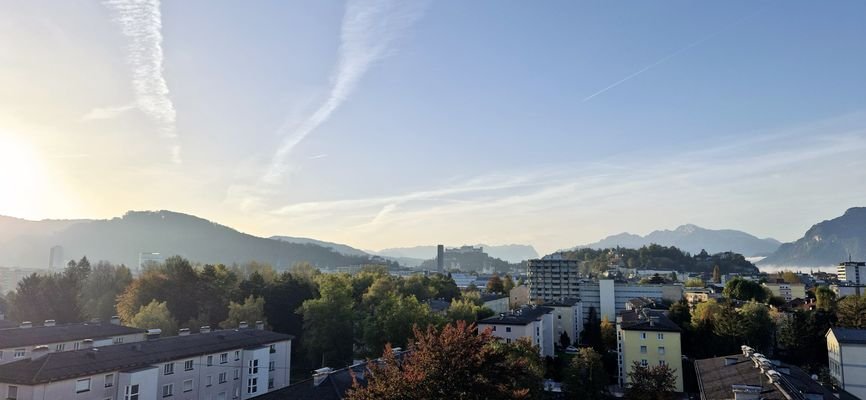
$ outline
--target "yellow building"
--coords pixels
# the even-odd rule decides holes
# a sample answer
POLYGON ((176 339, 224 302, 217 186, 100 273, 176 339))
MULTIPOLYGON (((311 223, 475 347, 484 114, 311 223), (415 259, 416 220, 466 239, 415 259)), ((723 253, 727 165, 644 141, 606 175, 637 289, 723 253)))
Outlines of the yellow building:
POLYGON ((660 310, 643 309, 623 312, 617 316, 617 338, 619 385, 624 388, 628 385, 628 373, 634 362, 650 367, 666 364, 672 368, 676 377, 676 391, 683 392, 681 340, 681 329, 660 310))
POLYGON ((806 299, 805 285, 801 283, 766 283, 762 285, 771 291, 773 296, 782 298, 786 301, 790 301, 794 299, 806 299))

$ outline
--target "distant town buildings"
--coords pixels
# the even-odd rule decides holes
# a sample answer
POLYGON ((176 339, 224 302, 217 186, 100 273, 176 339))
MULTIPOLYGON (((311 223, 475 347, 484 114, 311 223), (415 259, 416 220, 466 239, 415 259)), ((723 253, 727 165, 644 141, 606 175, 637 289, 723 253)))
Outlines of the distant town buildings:
POLYGON ((805 285, 802 283, 771 283, 769 282, 762 285, 771 291, 773 296, 782 298, 786 301, 791 301, 795 299, 805 299, 806 297, 805 285))
POLYGON ((837 277, 840 282, 858 285, 866 284, 866 262, 857 262, 849 260, 841 263, 837 266, 837 277))
POLYGON ((840 388, 854 396, 862 399, 866 398, 866 330, 858 329, 852 329, 833 327, 826 334, 830 374, 838 383, 840 388))
POLYGON ((644 309, 620 312, 616 320, 619 381, 620 387, 628 387, 628 373, 635 361, 641 365, 649 367, 668 364, 674 371, 676 379, 676 391, 683 392, 681 340, 681 328, 666 316, 663 311, 644 309))
POLYGON ((543 301, 552 301, 556 299, 579 297, 579 285, 580 278, 578 268, 578 261, 565 259, 561 254, 557 253, 528 261, 528 283, 531 298, 543 301))
POLYGON ((59 245, 56 245, 50 248, 49 263, 48 265, 49 269, 62 269, 66 266, 64 256, 64 251, 63 247, 59 245))
POLYGON ((553 309, 548 307, 529 306, 478 321, 479 332, 490 329, 493 336, 507 343, 511 343, 522 338, 528 339, 537 346, 542 357, 553 357, 555 343, 553 321, 553 309))
POLYGON ((488 308, 497 314, 508 312, 510 308, 509 305, 509 295, 490 293, 492 294, 485 294, 481 295, 480 299, 483 304, 483 306, 488 308))

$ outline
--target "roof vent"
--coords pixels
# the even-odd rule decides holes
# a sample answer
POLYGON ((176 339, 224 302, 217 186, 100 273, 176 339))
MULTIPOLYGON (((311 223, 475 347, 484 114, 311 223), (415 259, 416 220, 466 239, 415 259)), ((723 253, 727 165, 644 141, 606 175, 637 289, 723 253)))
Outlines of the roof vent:
POLYGON ((738 359, 733 357, 726 357, 725 360, 725 366, 728 366, 736 364, 738 361, 738 359))
POLYGON ((211 328, 209 325, 205 325, 200 327, 200 333, 209 333, 211 332, 211 328))
POLYGON ((47 327, 51 327, 56 325, 56 321, 54 319, 44 320, 43 326, 47 327))
POLYGON ((23 321, 20 325, 19 327, 22 328, 32 328, 32 322, 28 321, 23 321))
POLYGON ((83 349, 88 349, 93 347, 93 339, 85 339, 83 340, 82 340, 80 348, 83 349))
POLYGON ((161 335, 162 332, 161 329, 155 328, 157 329, 148 329, 146 333, 146 336, 148 340, 158 339, 161 335))
POLYGON ((258 330, 264 330, 264 325, 265 325, 263 321, 256 321, 255 324, 255 328, 258 330))
POLYGON ((239 324, 239 328, 242 329, 248 328, 248 322, 246 321, 241 321, 239 324))
POLYGON ((178 333, 178 336, 186 336, 190 335, 190 329, 188 328, 181 328, 178 333))
POLYGON ((50 353, 50 348, 46 345, 41 345, 33 348, 31 352, 31 359, 34 360, 38 359, 50 353))
POLYGON ((326 368, 321 368, 314 371, 313 376, 313 380, 314 386, 318 386, 329 376, 333 369, 329 367, 324 367, 326 368))
POLYGON ((110 319, 110 323, 113 325, 121 325, 121 321, 119 316, 112 316, 110 319))

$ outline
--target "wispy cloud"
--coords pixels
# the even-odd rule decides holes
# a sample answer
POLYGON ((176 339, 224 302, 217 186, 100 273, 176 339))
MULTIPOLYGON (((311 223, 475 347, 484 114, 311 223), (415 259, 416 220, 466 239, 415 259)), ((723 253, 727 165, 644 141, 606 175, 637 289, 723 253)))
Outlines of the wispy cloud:
POLYGON ((107 0, 103 3, 114 12, 114 21, 120 25, 123 33, 130 41, 128 48, 128 61, 132 69, 132 84, 135 94, 135 105, 157 123, 160 135, 172 141, 170 148, 172 159, 175 163, 181 163, 180 146, 177 142, 176 121, 176 112, 169 95, 169 90, 163 74, 162 21, 159 0, 107 0))
POLYGON ((331 79, 331 86, 326 99, 316 110, 299 124, 294 124, 288 121, 280 127, 278 133, 283 139, 272 159, 269 169, 263 178, 265 182, 275 183, 287 171, 287 156, 296 146, 328 119, 350 96, 360 80, 374 63, 388 55, 397 39, 421 16, 426 6, 426 1, 411 1, 391 0, 372 2, 357 0, 349 0, 342 21, 338 61, 331 79))
POLYGON ((320 159, 328 157, 328 154, 320 154, 316 155, 308 157, 309 161, 310 160, 320 159))
POLYGON ((92 109, 88 113, 81 117, 81 121, 89 121, 96 120, 111 119, 137 107, 136 104, 130 104, 128 105, 101 107, 92 109))
POLYGON ((608 91, 613 89, 638 76, 660 65, 665 63, 673 58, 694 48, 718 36, 729 29, 734 27, 759 14, 765 10, 765 6, 718 29, 702 37, 697 40, 666 55, 638 70, 589 95, 581 101, 586 102, 608 91))

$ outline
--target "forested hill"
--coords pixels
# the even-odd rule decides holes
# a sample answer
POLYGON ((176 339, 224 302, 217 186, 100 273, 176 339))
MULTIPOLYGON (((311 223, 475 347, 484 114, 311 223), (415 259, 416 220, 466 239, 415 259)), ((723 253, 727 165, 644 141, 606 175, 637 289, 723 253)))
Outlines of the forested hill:
POLYGON ((844 261, 848 260, 849 256, 856 261, 866 260, 866 207, 855 207, 847 210, 842 216, 815 224, 798 240, 792 243, 785 243, 774 253, 759 263, 762 265, 773 265, 799 267, 832 266, 844 261))
POLYGON ((758 269, 755 265, 745 259, 743 255, 730 252, 724 252, 710 255, 705 252, 701 252, 694 256, 677 248, 653 244, 636 249, 620 248, 596 249, 584 248, 564 252, 565 258, 583 261, 582 269, 587 272, 601 272, 606 270, 609 265, 620 263, 629 268, 674 270, 688 272, 711 272, 715 266, 719 266, 721 273, 757 273, 758 269))
POLYGON ((333 267, 370 263, 370 257, 346 255, 318 245, 292 243, 253 236, 195 216, 168 211, 143 212, 129 211, 123 217, 106 220, 91 220, 75 221, 67 225, 49 220, 43 230, 38 227, 44 221, 29 221, 27 234, 9 235, 0 242, 0 266, 47 267, 50 248, 55 245, 63 246, 65 259, 77 259, 84 255, 93 260, 105 260, 137 267, 139 252, 157 252, 167 255, 180 255, 193 262, 233 264, 253 261, 268 263, 279 269, 285 269, 298 262, 308 262, 319 267, 333 267))

